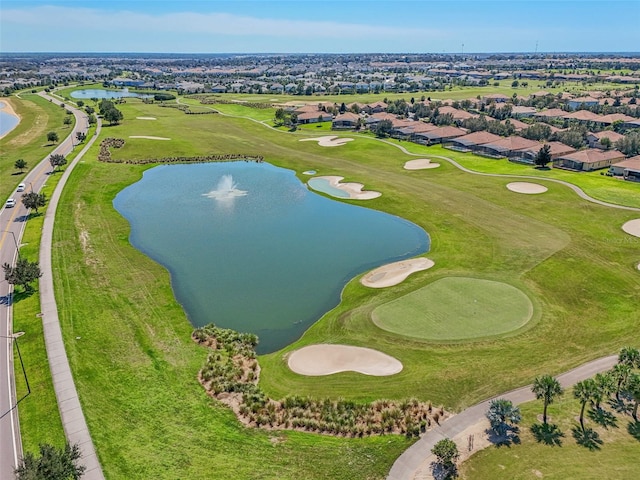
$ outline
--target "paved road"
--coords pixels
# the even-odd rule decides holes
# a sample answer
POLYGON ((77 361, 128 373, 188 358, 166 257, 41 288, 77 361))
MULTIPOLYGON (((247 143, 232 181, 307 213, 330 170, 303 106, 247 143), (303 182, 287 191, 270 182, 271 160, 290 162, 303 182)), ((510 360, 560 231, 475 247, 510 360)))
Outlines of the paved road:
MULTIPOLYGON (((12 288, 4 279, 2 273, 0 285, 0 345, 0 479, 13 479, 13 471, 22 455, 22 449, 16 400, 13 358, 14 346, 12 316, 12 288)), ((21 192, 13 195, 17 202, 16 208, 0 208, 0 264, 8 263, 13 264, 26 222, 28 211, 20 201, 21 192)), ((51 168, 49 160, 49 154, 21 180, 26 184, 26 191, 39 191, 47 180, 51 168)), ((76 125, 69 135, 52 153, 67 155, 75 148, 76 132, 86 132, 88 128, 87 116, 79 110, 71 109, 76 119, 76 125)), ((30 365, 26 365, 27 377, 30 365)), ((30 332, 24 332, 28 336, 30 332)))
MULTIPOLYGON (((512 401, 516 405, 533 400, 535 396, 531 391, 531 384, 492 398, 475 405, 452 417, 439 426, 429 431, 399 457, 390 470, 387 480, 415 480, 432 478, 430 474, 431 464, 436 458, 431 454, 431 450, 438 441, 444 438, 452 438, 469 427, 483 420, 492 400, 496 398, 505 398, 512 401)), ((592 377, 597 373, 609 370, 618 361, 616 355, 602 358, 589 362, 556 377, 564 389, 568 388, 585 379, 592 377)))

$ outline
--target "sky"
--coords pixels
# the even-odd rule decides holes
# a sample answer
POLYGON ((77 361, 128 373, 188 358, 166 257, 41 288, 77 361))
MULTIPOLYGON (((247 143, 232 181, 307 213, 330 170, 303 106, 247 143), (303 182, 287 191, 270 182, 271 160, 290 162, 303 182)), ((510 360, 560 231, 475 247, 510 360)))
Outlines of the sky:
POLYGON ((131 52, 154 53, 430 53, 541 52, 640 52, 640 0, 502 0, 492 1, 470 0, 328 0, 181 1, 169 0, 0 0, 0 52, 131 52))

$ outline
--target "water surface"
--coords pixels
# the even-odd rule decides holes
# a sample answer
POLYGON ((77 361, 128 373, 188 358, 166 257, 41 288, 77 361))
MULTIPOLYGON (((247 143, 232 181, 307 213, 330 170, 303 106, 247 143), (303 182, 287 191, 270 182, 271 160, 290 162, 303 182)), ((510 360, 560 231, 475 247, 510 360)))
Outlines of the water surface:
POLYGON ((104 99, 108 99, 128 97, 139 97, 144 98, 152 96, 150 95, 145 95, 132 92, 125 88, 121 90, 92 89, 75 90, 71 92, 71 97, 78 99, 89 99, 93 98, 104 99))
POLYGON ((426 251, 430 243, 426 232, 414 224, 398 217, 362 207, 338 202, 309 191, 292 172, 266 163, 233 162, 189 165, 164 165, 146 171, 141 181, 124 189, 114 200, 114 206, 131 224, 131 241, 134 246, 168 268, 177 300, 182 304, 192 324, 199 326, 212 322, 224 327, 256 333, 260 338, 259 353, 275 351, 294 341, 314 322, 339 303, 342 288, 354 276, 386 263, 411 257, 426 251), (214 193, 219 186, 232 180, 235 193, 227 196, 214 193))
POLYGON ((1 109, 6 107, 6 102, 0 102, 0 138, 12 130, 19 124, 20 120, 18 116, 10 114, 1 109))

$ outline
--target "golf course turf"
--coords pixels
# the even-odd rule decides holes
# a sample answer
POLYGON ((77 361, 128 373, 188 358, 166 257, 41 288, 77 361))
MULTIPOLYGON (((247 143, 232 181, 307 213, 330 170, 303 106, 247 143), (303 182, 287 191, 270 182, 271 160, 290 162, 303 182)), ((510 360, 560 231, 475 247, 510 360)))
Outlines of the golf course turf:
POLYGON ((513 331, 525 325, 533 315, 533 307, 527 296, 515 287, 497 281, 460 277, 446 277, 376 308, 372 313, 373 322, 384 330, 404 336, 428 340, 465 340, 493 336, 513 331))
MULTIPOLYGON (((128 99, 120 108, 125 118, 121 125, 105 127, 102 136, 127 139, 124 148, 112 151, 115 158, 134 159, 236 153, 264 155, 265 161, 300 172, 312 169, 323 175, 339 175, 384 194, 366 205, 406 218, 424 228, 430 234, 433 268, 388 289, 368 289, 353 278, 342 291, 342 302, 310 328, 301 339, 281 351, 260 357, 261 387, 272 399, 292 394, 361 400, 417 398, 455 410, 529 382, 541 372, 557 373, 597 357, 616 352, 637 334, 638 242, 619 227, 639 214, 587 203, 566 187, 547 181, 548 192, 539 196, 517 195, 503 187, 512 180, 467 174, 443 160, 439 169, 406 172, 402 165, 413 158, 370 136, 348 135, 356 140, 334 149, 297 141, 310 135, 277 131, 250 120, 214 115, 186 115, 178 110, 128 99), (511 286, 530 299, 534 314, 527 326, 504 338, 442 343, 383 331, 370 320, 375 309, 447 278, 484 279, 511 286), (319 379, 293 374, 286 364, 286 353, 315 343, 336 343, 373 348, 400 360, 403 371, 390 377, 371 377, 348 371, 319 379), (132 135, 164 137, 169 141, 128 138, 132 135), (135 117, 155 117, 156 121, 139 122, 135 117)), ((54 273, 63 334, 83 408, 107 478, 318 478, 347 479, 384 478, 395 458, 412 443, 402 437, 338 438, 295 432, 273 432, 243 428, 229 410, 208 398, 195 378, 208 352, 191 341, 191 325, 171 292, 169 272, 129 245, 129 225, 111 206, 116 193, 139 179, 148 166, 98 163, 98 141, 72 174, 57 213, 54 235, 54 273)), ((605 177, 550 171, 549 178, 573 179, 589 193, 603 200, 632 205, 638 202, 637 185, 624 185, 605 177)), ((418 158, 447 154, 463 165, 498 173, 545 176, 531 168, 402 142, 418 158)))

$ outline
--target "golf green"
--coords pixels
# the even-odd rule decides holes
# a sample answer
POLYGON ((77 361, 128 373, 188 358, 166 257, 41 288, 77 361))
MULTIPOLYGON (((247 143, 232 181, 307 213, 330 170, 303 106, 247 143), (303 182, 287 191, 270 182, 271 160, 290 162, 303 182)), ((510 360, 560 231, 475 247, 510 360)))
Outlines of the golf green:
POLYGON ((498 335, 513 331, 523 326, 532 318, 533 306, 529 298, 520 290, 513 286, 504 283, 488 280, 464 277, 447 277, 438 280, 416 291, 377 307, 372 314, 374 324, 387 331, 410 337, 429 340, 465 340, 498 335))

